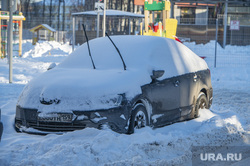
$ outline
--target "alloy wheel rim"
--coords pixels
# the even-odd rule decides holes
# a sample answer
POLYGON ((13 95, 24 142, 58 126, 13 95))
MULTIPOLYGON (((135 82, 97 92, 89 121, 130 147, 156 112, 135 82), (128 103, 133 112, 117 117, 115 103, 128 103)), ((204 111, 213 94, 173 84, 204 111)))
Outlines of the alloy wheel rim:
POLYGON ((134 128, 139 129, 146 126, 146 117, 144 112, 142 111, 138 111, 135 117, 135 123, 134 128))
POLYGON ((203 109, 206 108, 206 103, 204 99, 203 98, 200 102, 199 107, 199 109, 203 109))

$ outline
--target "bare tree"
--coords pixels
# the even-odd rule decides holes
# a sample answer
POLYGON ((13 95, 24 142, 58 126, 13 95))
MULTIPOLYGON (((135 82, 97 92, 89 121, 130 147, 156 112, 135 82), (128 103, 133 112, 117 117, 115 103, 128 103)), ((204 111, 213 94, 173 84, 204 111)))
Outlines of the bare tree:
POLYGON ((62 30, 63 32, 65 29, 65 0, 61 0, 63 1, 63 17, 62 30))
POLYGON ((45 4, 46 0, 43 0, 43 12, 42 13, 43 21, 44 23, 45 13, 45 4))
POLYGON ((58 9, 58 30, 60 30, 60 18, 61 10, 60 12, 61 8, 61 3, 63 3, 63 4, 62 7, 63 5, 63 10, 62 15, 63 13, 63 17, 62 20, 63 18, 62 23, 62 31, 64 31, 65 17, 65 0, 59 0, 58 9))
MULTIPOLYGON (((84 11, 84 4, 82 0, 71 0, 72 5, 71 10, 72 13, 76 12, 80 12, 84 11)), ((90 5, 88 4, 92 2, 87 2, 87 0, 85 0, 85 5, 86 3, 85 7, 86 6, 90 5)))
POLYGON ((23 8, 25 12, 25 16, 28 17, 29 12, 30 0, 24 0, 24 7, 23 8))
POLYGON ((50 10, 49 19, 49 26, 51 26, 52 22, 52 0, 50 0, 50 8, 49 12, 50 10))
MULTIPOLYGON (((29 20, 29 12, 30 4, 30 0, 20 0, 21 12, 23 12, 23 13, 26 18, 26 20, 29 20)), ((26 26, 24 23, 24 28, 26 26)))

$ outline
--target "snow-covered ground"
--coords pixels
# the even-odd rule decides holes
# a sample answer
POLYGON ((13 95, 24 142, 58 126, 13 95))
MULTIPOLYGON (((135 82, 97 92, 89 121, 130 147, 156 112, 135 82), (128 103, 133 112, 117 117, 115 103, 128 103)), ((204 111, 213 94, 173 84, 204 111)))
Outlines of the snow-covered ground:
POLYGON ((15 112, 15 107, 19 95, 24 87, 31 79, 44 72, 52 62, 59 63, 71 52, 71 47, 66 44, 62 45, 55 42, 41 42, 34 46, 28 41, 24 41, 23 48, 23 58, 13 58, 13 84, 8 84, 8 65, 6 59, 0 59, 0 107, 2 111, 2 121, 4 125, 4 131, 0 145, 0 165, 133 165, 192 165, 192 154, 191 150, 192 146, 231 146, 236 145, 245 146, 249 146, 250 142, 250 57, 250 46, 241 47, 237 46, 228 46, 223 50, 218 44, 217 61, 217 68, 213 68, 214 56, 214 41, 204 45, 195 45, 195 43, 184 43, 191 49, 200 56, 206 56, 206 60, 211 70, 214 93, 214 97, 213 104, 210 110, 203 110, 199 118, 192 120, 174 124, 156 129, 152 129, 148 127, 142 129, 131 135, 119 134, 112 131, 107 128, 101 130, 89 128, 83 130, 66 133, 62 135, 51 134, 46 136, 32 135, 21 133, 16 133, 13 127, 15 112))

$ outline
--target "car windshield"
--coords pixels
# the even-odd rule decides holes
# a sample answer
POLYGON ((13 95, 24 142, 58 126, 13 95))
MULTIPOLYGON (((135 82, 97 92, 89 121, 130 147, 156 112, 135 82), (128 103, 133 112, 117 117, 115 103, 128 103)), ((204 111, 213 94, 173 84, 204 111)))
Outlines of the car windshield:
MULTIPOLYGON (((119 69, 124 70, 123 62, 122 62, 121 58, 116 49, 111 42, 107 37, 103 38, 99 39, 101 40, 93 40, 89 41, 89 44, 91 53, 96 69, 119 69)), ((75 50, 65 61, 60 64, 61 67, 70 68, 93 68, 93 67, 90 56, 89 55, 87 44, 85 43, 75 50)), ((121 43, 114 40, 114 41, 121 53, 124 58, 124 60, 127 66, 127 62, 132 61, 136 62, 136 61, 140 60, 140 57, 131 57, 132 53, 133 54, 137 55, 126 49, 121 43)), ((129 49, 128 47, 132 47, 128 44, 127 47, 129 49)), ((139 55, 139 53, 136 54, 139 55)))

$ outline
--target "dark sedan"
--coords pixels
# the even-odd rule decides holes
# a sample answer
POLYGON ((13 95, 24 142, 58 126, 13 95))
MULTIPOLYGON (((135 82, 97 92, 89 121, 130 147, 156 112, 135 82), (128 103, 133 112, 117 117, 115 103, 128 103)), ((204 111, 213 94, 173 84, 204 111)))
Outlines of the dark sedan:
POLYGON ((16 109, 15 126, 17 131, 32 133, 39 133, 46 134, 52 132, 60 132, 71 131, 88 127, 102 128, 105 125, 109 126, 111 129, 120 133, 133 133, 135 129, 141 128, 145 126, 160 127, 174 122, 181 121, 198 117, 201 109, 210 108, 213 94, 211 82, 210 71, 205 61, 198 56, 182 44, 171 39, 149 36, 112 36, 111 39, 107 37, 99 38, 89 41, 89 48, 86 42, 70 55, 65 61, 34 79, 25 87, 19 98, 16 109))

